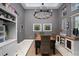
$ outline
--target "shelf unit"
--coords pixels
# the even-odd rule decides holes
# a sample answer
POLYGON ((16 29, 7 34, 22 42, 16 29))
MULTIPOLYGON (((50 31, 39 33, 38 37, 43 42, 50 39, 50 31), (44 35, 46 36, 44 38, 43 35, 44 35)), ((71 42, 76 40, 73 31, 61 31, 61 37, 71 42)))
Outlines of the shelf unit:
POLYGON ((4 6, 0 3, 0 9, 1 9, 10 14, 14 16, 17 15, 15 13, 8 8, 4 6))
POLYGON ((17 47, 17 42, 16 31, 17 27, 16 26, 17 19, 17 15, 12 11, 10 9, 3 6, 2 5, 0 2, 0 26, 4 26, 4 31, 0 31, 0 33, 4 33, 4 35, 2 36, 0 36, 0 38, 3 38, 4 40, 4 41, 0 43, 0 56, 5 56, 10 55, 8 56, 13 55, 16 53, 16 47, 17 49, 16 45, 17 47), (2 13, 1 14, 1 12, 2 12, 2 13), (1 53, 1 51, 2 51, 2 52, 1 53))
POLYGON ((0 5, 0 21, 3 21, 2 25, 1 23, 0 25, 4 26, 3 25, 5 26, 5 33, 7 30, 7 34, 4 35, 8 37, 8 39, 16 39, 16 25, 17 15, 10 10, 4 6, 3 7, 1 3, 0 5), (12 36, 13 36, 13 37, 12 38, 12 36))
POLYGON ((16 21, 11 21, 13 20, 5 18, 2 16, 0 16, 0 19, 4 19, 3 20, 11 22, 16 23, 16 21))
POLYGON ((14 15, 10 13, 9 13, 3 9, 1 7, 0 9, 0 19, 11 22, 16 23, 16 15, 14 15), (8 18, 7 19, 7 17, 8 17, 8 18))

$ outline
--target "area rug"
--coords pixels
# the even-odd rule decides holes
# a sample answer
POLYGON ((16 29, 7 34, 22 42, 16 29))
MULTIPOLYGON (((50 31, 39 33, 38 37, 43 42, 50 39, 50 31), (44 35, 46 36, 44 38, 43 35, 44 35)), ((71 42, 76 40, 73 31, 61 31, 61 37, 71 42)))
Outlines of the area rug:
MULTIPOLYGON (((37 55, 35 53, 35 42, 33 42, 28 51, 26 55, 27 56, 37 56, 41 56, 41 55, 40 51, 37 55)), ((52 54, 51 56, 62 56, 56 49, 56 54, 54 55, 52 54)))

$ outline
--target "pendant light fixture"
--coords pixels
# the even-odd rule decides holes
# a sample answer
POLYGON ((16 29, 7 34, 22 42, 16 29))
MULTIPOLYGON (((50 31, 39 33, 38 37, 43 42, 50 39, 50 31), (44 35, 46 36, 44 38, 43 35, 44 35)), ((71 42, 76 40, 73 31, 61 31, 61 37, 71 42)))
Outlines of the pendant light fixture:
POLYGON ((46 8, 43 2, 40 7, 41 8, 35 9, 34 16, 35 18, 40 19, 47 19, 51 17, 52 15, 53 10, 51 9, 47 9, 47 6, 46 8))

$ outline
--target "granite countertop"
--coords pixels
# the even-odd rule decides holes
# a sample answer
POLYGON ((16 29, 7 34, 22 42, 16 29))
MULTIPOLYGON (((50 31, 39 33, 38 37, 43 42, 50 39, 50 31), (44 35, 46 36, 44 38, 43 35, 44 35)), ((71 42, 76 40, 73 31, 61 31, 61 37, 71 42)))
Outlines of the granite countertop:
MULTIPOLYGON (((35 40, 41 41, 39 40, 41 40, 41 36, 37 36, 36 38, 35 36, 35 40)), ((55 40, 52 35, 51 37, 50 35, 50 40, 55 40)), ((47 36, 47 35, 46 34, 46 36, 47 36)))
POLYGON ((67 39, 75 40, 79 40, 79 36, 71 35, 73 36, 66 36, 60 35, 60 37, 69 38, 67 39))

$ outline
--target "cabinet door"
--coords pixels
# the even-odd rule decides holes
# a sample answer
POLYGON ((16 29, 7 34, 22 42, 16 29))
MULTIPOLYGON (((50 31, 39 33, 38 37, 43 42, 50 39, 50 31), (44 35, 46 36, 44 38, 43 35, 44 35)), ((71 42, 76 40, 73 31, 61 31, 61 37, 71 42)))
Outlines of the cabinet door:
POLYGON ((7 46, 8 50, 8 55, 11 56, 15 55, 16 54, 16 50, 17 42, 16 41, 11 43, 7 46))
POLYGON ((2 48, 0 46, 0 56, 2 56, 2 48))
POLYGON ((2 55, 3 56, 7 56, 8 54, 8 50, 6 46, 2 46, 4 47, 1 47, 2 53, 1 51, 2 55))

